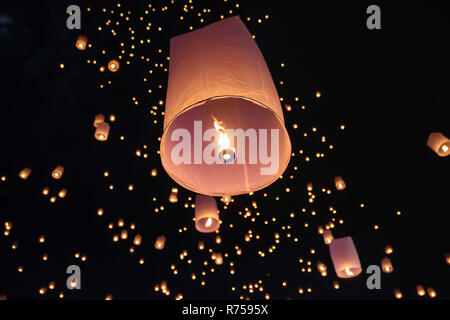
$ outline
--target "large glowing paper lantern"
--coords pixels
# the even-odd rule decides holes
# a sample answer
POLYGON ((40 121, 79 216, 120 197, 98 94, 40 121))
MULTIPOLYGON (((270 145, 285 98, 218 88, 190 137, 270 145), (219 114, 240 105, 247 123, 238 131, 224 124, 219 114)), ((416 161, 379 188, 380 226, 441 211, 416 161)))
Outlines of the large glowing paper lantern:
POLYGON ((429 135, 427 142, 428 147, 429 147, 437 154, 442 157, 444 157, 450 155, 450 139, 449 139, 441 133, 439 132, 434 132, 429 135))
POLYGON ((348 237, 338 238, 333 240, 329 245, 329 249, 331 257, 334 267, 336 273, 339 278, 351 278, 355 277, 360 274, 362 270, 358 254, 353 241, 351 237, 347 236, 348 237))
POLYGON ((281 104, 273 81, 263 56, 248 30, 239 17, 231 17, 206 27, 172 38, 170 45, 170 57, 169 74, 163 133, 161 141, 161 157, 163 166, 169 175, 182 186, 197 193, 215 196, 229 196, 247 193, 266 187, 279 178, 287 166, 291 155, 291 144, 284 122, 281 104))
POLYGON ((215 231, 219 228, 220 224, 219 215, 217 211, 217 205, 216 201, 214 197, 201 195, 196 195, 195 206, 195 226, 198 231, 205 233, 210 233, 215 231))

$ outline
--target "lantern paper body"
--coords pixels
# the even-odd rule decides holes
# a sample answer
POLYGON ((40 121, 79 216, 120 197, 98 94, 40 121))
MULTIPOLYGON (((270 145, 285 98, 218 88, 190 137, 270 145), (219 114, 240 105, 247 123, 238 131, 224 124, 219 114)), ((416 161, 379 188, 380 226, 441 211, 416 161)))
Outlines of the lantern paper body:
POLYGON ((53 178, 58 180, 59 179, 62 177, 64 171, 64 167, 62 166, 57 166, 52 172, 52 176, 53 178))
POLYGON ((157 237, 157 238, 155 242, 155 249, 160 250, 162 250, 163 249, 165 244, 166 238, 165 236, 161 236, 157 237))
POLYGON ((346 237, 335 239, 330 243, 329 248, 331 258, 333 262, 334 268, 336 273, 339 278, 350 278, 355 277, 360 274, 362 270, 358 254, 354 245, 352 238, 350 236, 346 237))
POLYGON ((334 178, 335 186, 337 190, 344 190, 346 187, 346 185, 342 177, 338 176, 334 178))
POLYGON ((201 195, 196 195, 195 208, 195 226, 198 231, 205 233, 210 233, 216 231, 220 225, 219 216, 217 212, 217 205, 216 201, 214 197, 201 195))
POLYGON ((85 36, 79 36, 77 39, 76 44, 76 48, 80 50, 85 50, 87 45, 87 37, 85 36))
POLYGON ((93 127, 97 127, 99 123, 103 123, 105 120, 105 118, 103 114, 97 114, 95 117, 93 125, 95 126, 93 127))
MULTIPOLYGON (((288 134, 285 128, 282 109, 276 89, 265 61, 250 33, 239 17, 231 17, 203 28, 171 39, 169 74, 163 134, 161 142, 161 157, 164 168, 173 179, 184 187, 197 193, 216 196, 229 196, 247 193, 261 189, 269 185, 283 173, 291 157, 291 146, 288 134), (218 134, 202 138, 209 128, 214 130, 213 116, 222 123, 230 137, 231 146, 236 148, 236 158, 234 162, 226 164, 216 161, 207 165, 203 152, 210 145, 218 144, 218 134), (186 141, 189 152, 182 153, 185 158, 181 163, 173 158, 173 150, 183 139, 175 135, 183 129, 190 135, 186 141), (236 138, 239 128, 250 135, 255 129, 256 143, 250 143, 248 135, 243 143, 236 138), (267 162, 260 155, 261 151, 260 144, 263 140, 267 151, 275 160, 267 162), (267 135, 262 141, 260 130, 266 130, 267 135), (202 126, 195 126, 194 121, 202 126)), ((217 149, 213 149, 211 153, 213 159, 217 159, 217 149)))
POLYGON ((107 122, 101 122, 103 123, 98 123, 96 129, 95 134, 95 138, 100 141, 106 141, 108 138, 110 127, 107 122))
POLYGON ((441 133, 439 132, 434 132, 429 135, 427 143, 428 147, 429 147, 437 154, 442 157, 444 157, 450 155, 450 139, 449 139, 441 133))

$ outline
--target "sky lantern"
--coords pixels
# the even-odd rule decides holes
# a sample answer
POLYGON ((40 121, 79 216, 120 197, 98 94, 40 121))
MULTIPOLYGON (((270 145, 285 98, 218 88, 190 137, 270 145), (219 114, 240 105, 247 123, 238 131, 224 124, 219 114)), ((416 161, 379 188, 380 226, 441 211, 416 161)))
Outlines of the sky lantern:
POLYGON ((386 257, 384 257, 381 261, 381 265, 383 272, 387 273, 391 273, 394 270, 390 259, 386 257))
POLYGON ((103 123, 105 120, 105 118, 103 114, 97 114, 95 117, 93 125, 95 127, 97 127, 99 123, 103 123))
POLYGON ((64 170, 64 167, 59 165, 52 171, 52 174, 51 174, 53 178, 57 180, 61 178, 63 174, 64 170))
POLYGON ((332 234, 331 230, 327 229, 323 230, 323 235, 324 243, 328 245, 334 240, 333 234, 332 234))
POLYGON ((24 180, 26 180, 29 176, 31 173, 31 169, 27 168, 22 169, 19 173, 19 177, 24 180))
POLYGON ((439 132, 434 132, 429 135, 427 142, 427 146, 433 150, 438 156, 444 157, 450 155, 450 139, 449 139, 441 133, 439 132))
POLYGON ((80 36, 82 35, 78 36, 76 43, 76 48, 79 50, 85 50, 87 46, 87 37, 85 36, 80 36))
POLYGON ((286 129, 280 100, 270 73, 263 56, 249 31, 239 17, 235 16, 217 22, 200 29, 172 38, 170 44, 170 55, 169 74, 163 133, 160 151, 163 166, 171 178, 184 187, 197 193, 213 196, 230 196, 248 193, 264 188, 279 178, 287 166, 291 156, 291 143, 286 129))
POLYGON ((111 60, 108 64, 108 68, 111 72, 115 72, 119 69, 120 63, 116 60, 111 60))
POLYGON ((178 200, 178 189, 176 188, 172 188, 171 193, 169 197, 169 202, 174 203, 176 203, 178 200))
POLYGON ((223 264, 223 258, 221 253, 215 253, 214 256, 213 260, 214 260, 216 265, 220 265, 223 264))
POLYGON ((342 177, 340 176, 338 176, 334 178, 335 186, 337 190, 344 190, 346 187, 346 185, 342 177))
POLYGON ((138 246, 142 244, 142 236, 140 234, 136 234, 133 241, 134 245, 138 246))
POLYGON ((166 237, 164 236, 158 236, 155 242, 155 249, 160 250, 164 249, 165 241, 166 241, 166 237))
POLYGON ((100 141, 106 141, 108 138, 110 127, 108 123, 104 122, 100 123, 98 123, 95 132, 95 138, 100 141))
POLYGON ((423 286, 419 284, 419 285, 416 286, 416 289, 418 296, 424 296, 426 294, 425 291, 424 287, 423 286))
POLYGON ((334 267, 336 273, 339 278, 352 278, 358 276, 362 270, 361 265, 358 254, 351 236, 346 237, 334 239, 330 244, 329 249, 331 257, 334 267))
POLYGON ((200 232, 206 233, 210 233, 216 231, 220 226, 219 215, 217 211, 217 204, 215 198, 210 196, 201 195, 197 194, 195 201, 195 225, 196 229, 200 232))

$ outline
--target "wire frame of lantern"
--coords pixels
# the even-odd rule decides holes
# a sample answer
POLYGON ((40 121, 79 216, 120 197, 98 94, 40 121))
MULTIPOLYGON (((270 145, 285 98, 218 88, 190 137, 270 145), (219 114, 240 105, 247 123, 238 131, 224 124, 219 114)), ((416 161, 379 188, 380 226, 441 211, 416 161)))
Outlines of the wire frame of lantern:
POLYGON ((335 186, 337 190, 344 190, 346 188, 346 184, 342 177, 340 176, 338 176, 334 178, 334 180, 335 186))
POLYGON ((155 249, 160 250, 164 249, 165 244, 166 240, 166 237, 164 236, 158 236, 156 239, 155 243, 154 245, 155 249))
POLYGON ((61 178, 64 172, 64 167, 59 165, 52 171, 52 178, 56 179, 57 180, 61 178))
POLYGON ((79 50, 85 50, 87 46, 87 37, 85 36, 81 36, 81 35, 77 38, 75 46, 79 50))
POLYGON ((334 267, 336 273, 339 278, 352 278, 358 276, 362 270, 361 265, 357 251, 353 241, 352 237, 349 236, 335 239, 330 243, 329 248, 330 254, 334 267))
POLYGON ((382 272, 389 273, 393 272, 394 268, 393 267, 390 259, 386 257, 384 257, 381 261, 382 272))
POLYGON ((268 186, 281 176, 287 166, 291 156, 291 143, 286 129, 280 100, 270 73, 263 56, 248 30, 238 16, 225 19, 200 29, 172 38, 170 45, 170 56, 169 75, 164 122, 164 131, 162 136, 160 152, 162 164, 171 178, 184 187, 197 193, 213 196, 230 196, 249 193, 268 186))
POLYGON ((427 142, 427 146, 433 150, 438 156, 445 157, 449 155, 450 155, 450 139, 443 135, 442 133, 438 132, 434 132, 429 135, 427 142))
POLYGON ((217 209, 217 203, 214 197, 202 195, 197 194, 195 201, 195 225, 196 229, 200 232, 206 233, 210 233, 215 231, 219 229, 220 225, 219 215, 217 209))
POLYGON ((24 180, 26 180, 29 176, 31 173, 31 169, 27 168, 22 169, 19 173, 19 177, 24 180))
POLYGON ((95 132, 95 138, 100 141, 105 141, 108 139, 110 128, 109 124, 105 122, 101 122, 103 123, 98 123, 95 132))
POLYGON ((101 123, 105 122, 105 118, 103 114, 97 114, 95 117, 93 124, 94 127, 97 127, 99 123, 101 123))
POLYGON ((331 231, 332 230, 326 229, 324 229, 323 232, 323 239, 325 244, 329 245, 334 239, 333 235, 331 231))
POLYGON ((119 67, 120 67, 120 63, 116 60, 112 60, 108 63, 108 67, 109 71, 114 72, 118 71, 119 67))

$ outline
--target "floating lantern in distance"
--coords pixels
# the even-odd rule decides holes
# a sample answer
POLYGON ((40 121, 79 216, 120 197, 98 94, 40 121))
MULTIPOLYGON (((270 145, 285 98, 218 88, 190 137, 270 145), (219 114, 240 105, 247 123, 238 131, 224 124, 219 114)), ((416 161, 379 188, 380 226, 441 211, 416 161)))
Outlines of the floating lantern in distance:
POLYGON ((214 259, 216 265, 221 265, 223 263, 223 259, 221 253, 216 253, 214 259))
POLYGON ((151 176, 155 177, 156 175, 157 177, 157 170, 156 169, 152 169, 151 172, 151 176))
POLYGON ((78 36, 76 43, 76 48, 79 50, 85 50, 87 46, 87 37, 85 36, 80 36, 82 35, 78 36))
POLYGON ((396 299, 401 299, 403 296, 401 291, 399 290, 401 289, 394 289, 394 295, 396 299))
POLYGON ((279 178, 286 168, 291 156, 291 144, 284 122, 283 112, 279 97, 264 58, 244 23, 237 16, 228 18, 200 29, 175 37, 171 39, 169 76, 164 121, 164 130, 161 142, 160 153, 163 166, 171 178, 184 187, 197 193, 213 196, 230 196, 249 193, 266 187, 279 178), (269 161, 267 154, 271 154, 269 161))
POLYGON ((25 168, 20 171, 19 176, 21 179, 26 180, 29 176, 31 173, 31 169, 27 168, 25 168))
POLYGON ((448 265, 450 265, 450 253, 447 253, 445 256, 445 260, 448 265))
POLYGON ((333 262, 334 268, 336 273, 339 278, 351 278, 355 277, 360 274, 362 270, 358 254, 351 236, 346 237, 340 238, 335 239, 330 243, 329 248, 331 258, 333 262))
POLYGON ((324 243, 328 245, 334 240, 333 234, 332 234, 331 230, 327 229, 323 230, 323 235, 324 243))
POLYGON ((420 285, 420 284, 416 286, 417 293, 419 296, 423 296, 425 295, 425 291, 422 285, 420 285))
POLYGON ((158 236, 155 242, 155 249, 160 250, 164 249, 166 238, 165 236, 158 236))
POLYGON ((385 257, 381 260, 381 264, 383 272, 388 273, 394 272, 393 271, 393 267, 391 262, 389 258, 385 257))
POLYGON ((59 165, 52 171, 52 176, 53 178, 58 180, 59 179, 62 177, 64 171, 64 167, 59 165))
POLYGON ((120 63, 116 60, 111 60, 108 64, 108 68, 111 72, 115 72, 119 69, 120 63))
POLYGON ((65 198, 65 197, 67 193, 67 189, 64 188, 60 190, 58 194, 59 197, 61 198, 65 198))
POLYGON ((93 125, 95 126, 93 127, 97 127, 99 123, 103 123, 105 120, 105 118, 103 114, 97 114, 95 117, 93 125))
POLYGON ((198 244, 198 248, 199 250, 203 250, 204 248, 204 242, 203 241, 199 241, 198 244))
POLYGON ((95 134, 95 138, 100 141, 106 141, 108 138, 110 127, 108 123, 104 122, 100 123, 98 123, 96 129, 95 134))
POLYGON ((169 197, 169 202, 174 203, 176 203, 178 201, 177 194, 173 192, 172 191, 169 197))
POLYGON ((385 252, 386 254, 390 254, 393 253, 393 249, 392 246, 388 245, 385 247, 385 252))
POLYGON ((312 183, 308 183, 307 186, 307 191, 312 191, 313 189, 313 184, 312 183))
POLYGON ((437 294, 436 293, 436 292, 432 287, 428 287, 427 290, 426 290, 430 298, 435 298, 437 294))
POLYGON ((136 234, 133 241, 134 245, 138 246, 141 245, 142 241, 142 236, 140 234, 136 234))
POLYGON ((441 133, 439 132, 434 132, 429 135, 427 143, 427 146, 432 149, 435 153, 442 157, 444 157, 450 155, 450 139, 449 139, 441 133))
POLYGON ((342 190, 346 188, 346 185, 342 177, 340 176, 338 176, 334 178, 335 186, 337 190, 342 190))
POLYGON ((205 233, 210 233, 215 231, 220 227, 219 215, 217 211, 217 204, 215 198, 210 196, 200 195, 196 195, 195 206, 195 226, 198 231, 205 233))

